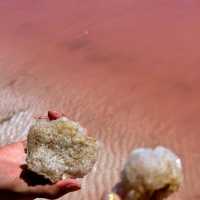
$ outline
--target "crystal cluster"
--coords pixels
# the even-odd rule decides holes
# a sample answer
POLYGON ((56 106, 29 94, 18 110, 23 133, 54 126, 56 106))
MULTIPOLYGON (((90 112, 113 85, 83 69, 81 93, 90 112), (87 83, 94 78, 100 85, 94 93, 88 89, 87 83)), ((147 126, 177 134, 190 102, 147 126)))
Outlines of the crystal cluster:
POLYGON ((79 125, 79 123, 72 121, 65 117, 62 117, 54 120, 44 119, 37 119, 34 125, 30 128, 27 140, 27 158, 26 158, 28 169, 32 171, 49 179, 50 181, 55 182, 62 179, 71 178, 78 178, 83 176, 90 172, 96 161, 98 148, 98 143, 95 139, 90 137, 86 135, 86 130, 79 125))

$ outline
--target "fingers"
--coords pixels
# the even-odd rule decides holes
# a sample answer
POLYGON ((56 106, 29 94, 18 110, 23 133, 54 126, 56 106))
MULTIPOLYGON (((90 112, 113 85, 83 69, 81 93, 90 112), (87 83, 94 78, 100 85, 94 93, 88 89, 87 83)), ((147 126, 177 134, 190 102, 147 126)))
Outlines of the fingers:
POLYGON ((17 193, 21 193, 22 195, 29 196, 36 198, 40 197, 41 198, 55 199, 60 197, 66 194, 67 193, 79 190, 81 188, 80 183, 73 179, 69 179, 67 180, 59 181, 59 182, 53 185, 45 185, 31 186, 26 186, 22 185, 15 188, 15 192, 17 193))
POLYGON ((66 180, 62 180, 56 183, 57 186, 62 189, 62 188, 66 189, 65 188, 74 190, 78 190, 81 189, 81 185, 80 184, 77 180, 73 179, 68 179, 66 180))
POLYGON ((80 188, 80 184, 76 181, 72 179, 68 179, 70 180, 61 181, 53 185, 41 186, 36 187, 29 190, 29 193, 32 193, 38 195, 38 197, 40 197, 52 199, 58 198, 62 196, 67 193, 79 190, 80 188))
POLYGON ((35 119, 47 119, 51 120, 49 121, 58 119, 63 116, 64 116, 64 114, 59 112, 50 110, 49 112, 48 110, 48 115, 47 116, 43 115, 45 116, 41 115, 43 116, 34 116, 35 119))

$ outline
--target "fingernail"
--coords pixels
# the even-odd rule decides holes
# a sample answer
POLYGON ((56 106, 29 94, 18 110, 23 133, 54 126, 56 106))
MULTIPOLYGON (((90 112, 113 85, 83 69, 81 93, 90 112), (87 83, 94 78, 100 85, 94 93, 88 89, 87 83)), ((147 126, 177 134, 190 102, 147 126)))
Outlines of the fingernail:
POLYGON ((61 115, 63 114, 58 113, 60 112, 54 111, 48 111, 48 116, 49 120, 55 120, 63 116, 61 115))

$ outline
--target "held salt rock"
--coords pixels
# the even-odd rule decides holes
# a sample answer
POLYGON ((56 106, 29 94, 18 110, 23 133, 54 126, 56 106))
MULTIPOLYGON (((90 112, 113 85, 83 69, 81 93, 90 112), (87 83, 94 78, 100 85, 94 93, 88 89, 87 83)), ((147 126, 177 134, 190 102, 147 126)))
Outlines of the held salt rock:
POLYGON ((174 192, 178 190, 183 180, 182 168, 181 161, 176 155, 169 150, 163 147, 158 147, 154 149, 142 148, 134 150, 129 157, 125 165, 124 169, 122 173, 122 181, 127 194, 126 197, 127 200, 160 200, 165 198, 174 192))
POLYGON ((38 119, 34 125, 30 128, 27 141, 27 158, 26 158, 28 169, 34 172, 47 178, 52 182, 58 181, 62 179, 71 178, 79 178, 85 175, 90 172, 96 161, 98 148, 98 142, 93 138, 86 136, 86 130, 77 123, 68 119, 65 117, 61 117, 61 118, 51 121, 47 119, 38 119))

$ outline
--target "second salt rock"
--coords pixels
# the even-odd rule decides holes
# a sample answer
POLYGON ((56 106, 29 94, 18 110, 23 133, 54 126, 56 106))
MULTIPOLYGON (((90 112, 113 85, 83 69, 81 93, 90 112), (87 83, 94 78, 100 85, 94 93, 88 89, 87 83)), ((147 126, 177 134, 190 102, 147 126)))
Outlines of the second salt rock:
MULTIPOLYGON (((161 196, 165 197, 174 192, 178 190, 183 180, 182 167, 181 160, 170 150, 160 146, 154 149, 146 148, 140 148, 132 151, 125 165, 124 169, 122 173, 122 180, 125 189, 127 193, 127 199, 136 200, 143 200, 153 199, 152 196, 161 196)), ((153 198, 154 199, 164 199, 162 198, 158 198, 153 198)))

